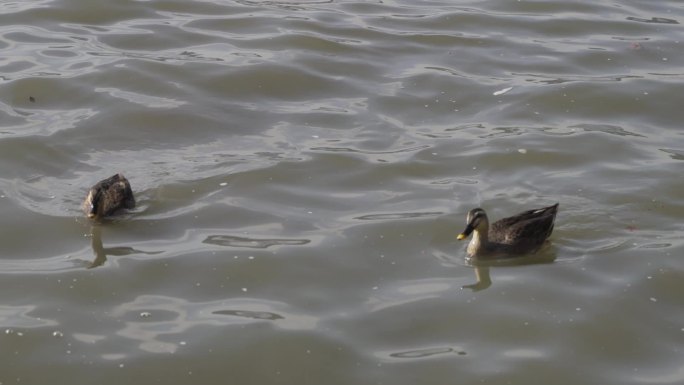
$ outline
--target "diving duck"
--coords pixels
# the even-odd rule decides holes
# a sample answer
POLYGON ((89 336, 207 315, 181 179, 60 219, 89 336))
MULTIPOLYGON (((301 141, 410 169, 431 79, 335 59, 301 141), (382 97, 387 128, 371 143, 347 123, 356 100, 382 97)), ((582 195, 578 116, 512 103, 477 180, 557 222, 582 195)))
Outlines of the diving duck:
POLYGON ((513 216, 501 219, 495 222, 490 226, 486 212, 481 208, 472 209, 467 213, 466 227, 463 232, 458 235, 456 239, 463 240, 473 233, 473 237, 467 247, 467 252, 470 257, 479 258, 486 258, 509 257, 536 252, 552 232, 559 204, 526 211, 513 216))
POLYGON ((110 215, 123 208, 130 209, 135 208, 135 201, 129 181, 121 174, 116 174, 95 184, 89 191, 82 206, 85 213, 89 218, 99 219, 110 215))

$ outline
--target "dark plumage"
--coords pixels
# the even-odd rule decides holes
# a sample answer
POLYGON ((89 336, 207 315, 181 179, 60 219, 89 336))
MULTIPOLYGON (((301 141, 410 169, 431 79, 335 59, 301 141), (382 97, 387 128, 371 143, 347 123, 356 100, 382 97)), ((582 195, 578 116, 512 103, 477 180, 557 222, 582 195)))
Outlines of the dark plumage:
POLYGON ((555 219, 559 204, 537 209, 529 210, 510 217, 504 218, 495 222, 490 226, 486 212, 480 208, 472 209, 467 216, 467 224, 465 230, 456 237, 460 240, 466 238, 473 232, 473 236, 467 248, 468 254, 472 257, 484 257, 511 256, 536 252, 553 231, 555 219))
POLYGON ((111 215, 121 208, 131 209, 135 207, 135 201, 130 184, 126 178, 121 174, 116 174, 95 184, 89 191, 82 206, 85 213, 89 218, 102 218, 111 215))

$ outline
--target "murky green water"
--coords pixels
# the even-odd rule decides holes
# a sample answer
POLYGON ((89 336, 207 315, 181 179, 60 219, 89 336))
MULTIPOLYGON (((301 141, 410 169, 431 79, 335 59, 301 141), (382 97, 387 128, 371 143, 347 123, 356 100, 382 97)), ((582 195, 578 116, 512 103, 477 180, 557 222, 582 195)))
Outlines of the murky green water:
POLYGON ((683 160, 684 10, 679 2, 387 1, 54 1, 0 2, 0 384, 238 383, 243 384, 681 384, 684 380, 683 160), (465 262, 465 245, 455 240, 469 209, 482 205, 494 219, 560 201, 552 243, 531 259, 475 267, 465 262), (78 209, 89 186, 119 171, 132 183, 139 207, 106 223, 92 224, 78 209))

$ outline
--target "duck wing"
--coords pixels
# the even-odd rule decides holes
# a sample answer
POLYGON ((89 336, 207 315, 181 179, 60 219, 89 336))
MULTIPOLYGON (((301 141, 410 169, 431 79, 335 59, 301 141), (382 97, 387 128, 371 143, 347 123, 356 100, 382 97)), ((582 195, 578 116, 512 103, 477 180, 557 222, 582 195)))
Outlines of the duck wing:
POLYGON ((492 241, 505 244, 534 245, 540 244, 551 235, 558 207, 558 203, 554 205, 538 209, 529 210, 510 217, 504 218, 493 223, 490 230, 490 237, 492 241))

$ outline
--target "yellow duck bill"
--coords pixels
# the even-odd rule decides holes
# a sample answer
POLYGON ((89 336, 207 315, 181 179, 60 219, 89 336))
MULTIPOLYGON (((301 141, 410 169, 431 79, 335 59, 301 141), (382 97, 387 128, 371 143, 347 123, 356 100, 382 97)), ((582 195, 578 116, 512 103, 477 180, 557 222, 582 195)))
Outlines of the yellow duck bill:
POLYGON ((462 240, 467 238, 473 232, 474 228, 475 227, 471 224, 468 224, 464 230, 462 230, 464 231, 456 236, 457 240, 462 240))

